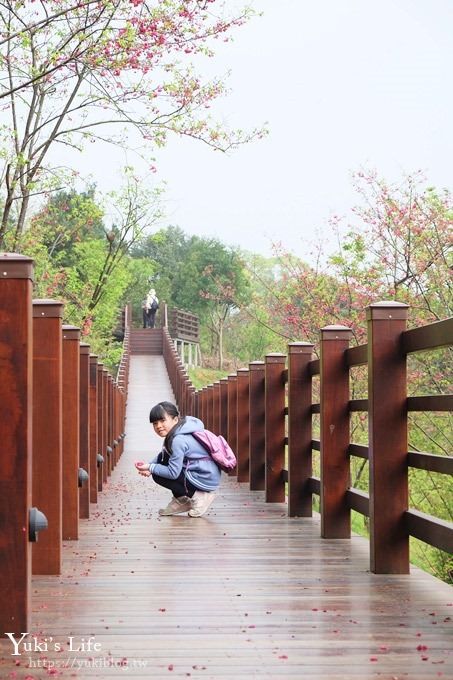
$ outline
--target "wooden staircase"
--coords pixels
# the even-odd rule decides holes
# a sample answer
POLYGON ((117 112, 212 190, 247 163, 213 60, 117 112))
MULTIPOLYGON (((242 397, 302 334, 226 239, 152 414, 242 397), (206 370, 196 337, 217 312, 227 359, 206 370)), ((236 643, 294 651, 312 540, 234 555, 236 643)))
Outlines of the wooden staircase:
POLYGON ((145 328, 143 329, 131 328, 130 333, 130 351, 132 355, 162 355, 163 349, 162 328, 145 328))

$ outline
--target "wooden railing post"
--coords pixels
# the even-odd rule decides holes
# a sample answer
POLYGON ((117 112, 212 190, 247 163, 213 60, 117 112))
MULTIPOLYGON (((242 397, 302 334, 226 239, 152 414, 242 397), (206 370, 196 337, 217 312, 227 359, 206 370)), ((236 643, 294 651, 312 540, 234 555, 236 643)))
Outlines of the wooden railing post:
POLYGON ((107 430, 107 444, 110 450, 110 460, 109 473, 112 473, 116 464, 116 453, 114 443, 114 438, 113 434, 114 430, 114 414, 113 407, 114 409, 113 392, 113 377, 107 372, 106 379, 106 385, 107 401, 106 408, 107 430))
POLYGON ((185 415, 183 411, 185 405, 182 398, 182 375, 183 365, 179 357, 178 357, 175 364, 175 392, 176 402, 182 415, 185 415))
POLYGON ((191 415, 195 415, 196 410, 195 395, 195 388, 192 383, 190 383, 188 391, 188 413, 191 415))
POLYGON ((207 386, 207 421, 208 425, 207 426, 209 430, 214 431, 215 427, 214 418, 214 386, 212 383, 207 386))
POLYGON ((79 504, 79 489, 78 484, 79 462, 79 431, 80 427, 79 412, 80 388, 80 329, 73 326, 63 325, 62 331, 63 335, 63 371, 62 375, 63 393, 63 419, 63 467, 62 484, 64 504, 63 502, 63 511, 62 536, 64 540, 78 540, 79 504))
POLYGON ((263 361, 255 361, 249 363, 249 410, 250 414, 249 425, 250 461, 250 490, 265 490, 265 366, 263 361))
POLYGON ((228 436, 228 377, 220 378, 220 433, 226 440, 228 436))
POLYGON ((112 449, 108 437, 108 402, 109 398, 108 381, 108 372, 105 366, 103 366, 101 375, 103 396, 102 403, 102 414, 103 446, 103 454, 105 458, 105 465, 103 465, 103 482, 106 483, 111 472, 112 468, 112 449))
POLYGON ((111 426, 110 424, 111 432, 111 438, 113 450, 113 465, 115 467, 119 459, 118 436, 118 406, 117 391, 118 393, 117 384, 111 375, 110 377, 110 391, 111 395, 110 416, 111 426))
POLYGON ((200 395, 199 391, 195 390, 193 396, 193 415, 201 419, 200 414, 200 395))
POLYGON ((216 381, 213 385, 213 426, 214 424, 213 430, 215 434, 220 434, 220 382, 216 381))
POLYGON ((187 391, 188 379, 184 369, 184 364, 185 363, 181 362, 180 371, 180 403, 183 414, 187 416, 187 391))
POLYGON ((90 425, 89 446, 89 477, 90 503, 97 503, 98 489, 99 484, 98 481, 99 469, 98 460, 99 450, 98 405, 98 356, 95 354, 90 354, 89 361, 89 404, 90 412, 89 421, 90 425))
POLYGON ((266 502, 285 502, 285 484, 283 472, 285 465, 285 383, 283 377, 286 365, 286 355, 277 353, 265 355, 265 465, 266 491, 265 498, 266 502))
MULTIPOLYGON (((237 374, 230 374, 228 377, 228 395, 227 399, 228 407, 228 434, 227 439, 233 451, 236 451, 237 447, 237 374)), ((236 471, 233 471, 229 474, 232 474, 236 471)))
POLYGON ((97 365, 97 430, 98 452, 100 456, 98 459, 98 471, 97 480, 98 484, 97 488, 100 493, 103 489, 104 476, 106 478, 107 459, 106 450, 106 445, 104 433, 104 397, 103 374, 103 363, 98 360, 97 365))
POLYGON ((370 305, 367 309, 368 333, 368 377, 370 496, 370 570, 375 573, 409 574, 409 537, 404 525, 404 514, 408 507, 408 469, 407 454, 408 446, 407 423, 407 380, 406 357, 402 350, 401 337, 406 327, 409 306, 396 302, 383 302, 370 305))
POLYGON ((328 326, 320 330, 321 353, 320 378, 321 408, 320 412, 321 442, 321 535, 325 538, 350 538, 350 510, 346 501, 346 492, 350 485, 350 469, 348 451, 350 441, 349 426, 349 370, 345 360, 345 352, 349 345, 352 331, 344 326, 328 326))
MULTIPOLYGON (((80 343, 80 362, 79 366, 80 370, 79 375, 80 386, 79 399, 79 412, 80 416, 79 423, 79 441, 80 449, 79 462, 81 470, 89 475, 89 469, 90 465, 89 460, 90 418, 89 397, 89 383, 90 371, 89 366, 90 346, 86 343, 80 343)), ((89 479, 84 481, 79 480, 79 517, 86 519, 90 517, 90 506, 89 479)))
POLYGON ((206 402, 207 394, 206 386, 198 391, 199 399, 199 412, 198 416, 202 421, 207 428, 206 402))
POLYGON ((33 438, 33 504, 41 508, 47 517, 49 524, 48 530, 33 548, 32 563, 32 573, 37 574, 60 574, 62 554, 62 333, 61 326, 63 311, 63 303, 51 300, 33 300, 33 438))
POLYGON ((31 545, 29 541, 29 515, 32 499, 32 443, 31 439, 32 425, 32 292, 33 262, 32 258, 3 252, 0 256, 0 311, 1 329, 0 358, 0 439, 2 448, 0 458, 0 551, 1 577, 0 600, 0 623, 2 635, 6 632, 18 633, 30 631, 31 545))
POLYGON ((115 466, 118 462, 121 454, 120 439, 120 430, 119 426, 120 418, 120 390, 116 381, 112 379, 112 433, 114 452, 114 458, 115 466))
POLYGON ((289 516, 312 517, 312 494, 309 484, 312 473, 312 415, 311 411, 312 399, 312 378, 308 370, 308 365, 313 356, 313 344, 304 342, 296 342, 288 345, 288 512, 289 516))
POLYGON ((249 444, 249 368, 242 368, 237 371, 237 440, 236 455, 238 463, 237 466, 237 478, 239 482, 249 482, 250 478, 249 463, 250 463, 249 444))

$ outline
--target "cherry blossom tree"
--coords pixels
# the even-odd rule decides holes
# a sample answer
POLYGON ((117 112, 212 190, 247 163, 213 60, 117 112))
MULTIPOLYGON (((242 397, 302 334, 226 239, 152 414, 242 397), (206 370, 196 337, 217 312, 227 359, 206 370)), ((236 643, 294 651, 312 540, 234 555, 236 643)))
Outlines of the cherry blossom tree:
POLYGON ((247 6, 235 16, 228 15, 224 6, 214 0, 82 0, 0 0, 0 103, 4 123, 0 129, 0 175, 3 194, 0 215, 0 247, 5 247, 7 231, 10 235, 9 247, 15 250, 23 232, 32 196, 66 185, 62 172, 70 149, 82 150, 85 142, 105 142, 128 146, 128 130, 135 129, 144 141, 143 150, 149 158, 149 150, 165 144, 168 134, 173 133, 198 139, 215 149, 228 150, 263 133, 257 129, 247 133, 228 129, 215 121, 209 110, 212 102, 226 92, 225 84, 219 77, 205 82, 192 63, 199 68, 203 58, 213 57, 215 40, 228 41, 232 30, 247 21, 254 14, 247 6), (58 148, 58 162, 49 160, 49 151, 58 148))
POLYGON ((410 304, 412 323, 418 324, 443 318, 452 314, 453 301, 452 272, 452 255, 453 195, 447 190, 439 191, 429 186, 421 171, 405 177, 400 181, 390 184, 378 177, 376 171, 360 171, 352 177, 362 203, 353 210, 361 222, 349 231, 344 239, 339 240, 339 252, 332 260, 341 279, 346 280, 357 290, 366 291, 370 299, 380 295, 410 304))

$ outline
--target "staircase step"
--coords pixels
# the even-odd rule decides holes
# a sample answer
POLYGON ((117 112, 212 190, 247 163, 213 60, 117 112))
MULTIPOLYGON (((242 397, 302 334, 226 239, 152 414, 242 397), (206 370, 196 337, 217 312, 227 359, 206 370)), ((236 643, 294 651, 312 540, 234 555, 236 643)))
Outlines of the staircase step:
POLYGON ((130 352, 134 355, 158 355, 162 354, 163 348, 162 329, 158 328, 153 329, 131 329, 130 336, 130 352))

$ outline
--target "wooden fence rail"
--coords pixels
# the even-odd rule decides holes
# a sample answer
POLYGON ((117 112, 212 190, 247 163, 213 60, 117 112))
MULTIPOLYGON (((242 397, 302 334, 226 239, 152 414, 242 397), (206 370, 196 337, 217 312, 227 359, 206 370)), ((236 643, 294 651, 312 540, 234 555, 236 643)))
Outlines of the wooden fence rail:
POLYGON ((0 458, 0 562, 2 566, 2 587, 0 591, 0 626, 4 632, 18 633, 29 630, 31 574, 61 574, 62 540, 78 539, 79 520, 89 517, 91 504, 97 502, 98 495, 121 455, 124 435, 125 393, 128 371, 128 339, 124 340, 124 354, 116 380, 106 371, 96 355, 89 353, 89 345, 80 341, 80 329, 62 324, 64 304, 56 300, 32 300, 33 260, 22 255, 3 253, 0 257, 0 393, 2 454, 0 458))
POLYGON ((248 483, 251 490, 264 490, 267 502, 282 502, 287 488, 289 516, 312 516, 313 495, 320 496, 321 536, 325 538, 349 538, 351 534, 351 509, 369 518, 370 534, 370 570, 376 573, 409 573, 409 537, 413 536, 448 553, 453 553, 453 524, 408 508, 408 476, 410 467, 453 476, 453 458, 426 452, 408 451, 408 416, 411 411, 452 411, 453 395, 407 396, 407 358, 409 354, 451 346, 453 341, 453 318, 406 331, 408 306, 394 301, 371 304, 366 310, 368 343, 357 347, 348 347, 353 333, 346 327, 333 325, 320 329, 320 359, 313 357, 313 344, 302 342, 290 343, 287 354, 270 354, 262 361, 250 362, 248 367, 198 391, 194 390, 167 333, 164 355, 173 390, 182 413, 191 413, 200 417, 208 428, 226 436, 237 454, 238 462, 236 473, 239 481, 248 483), (351 487, 351 456, 367 460, 369 465, 369 493, 351 487), (350 399, 351 368, 366 366, 368 378, 368 397, 363 399, 350 399), (368 446, 350 441, 350 419, 353 412, 366 413, 368 420, 368 446), (320 476, 313 476, 313 451, 320 451, 320 476), (320 439, 314 439, 313 416, 319 417, 320 439), (319 381, 320 401, 314 401, 313 380, 319 381))

